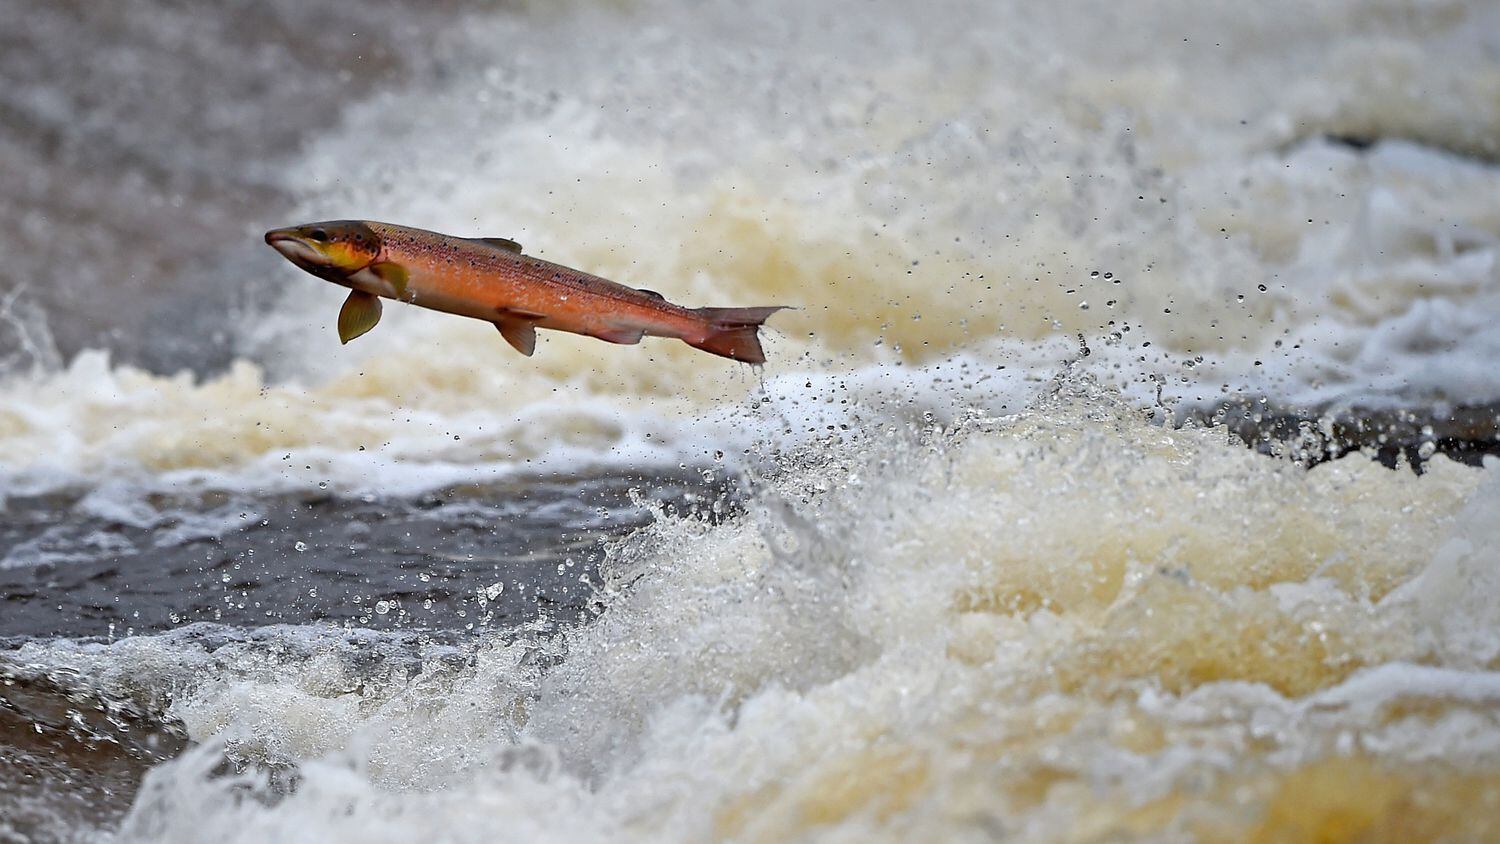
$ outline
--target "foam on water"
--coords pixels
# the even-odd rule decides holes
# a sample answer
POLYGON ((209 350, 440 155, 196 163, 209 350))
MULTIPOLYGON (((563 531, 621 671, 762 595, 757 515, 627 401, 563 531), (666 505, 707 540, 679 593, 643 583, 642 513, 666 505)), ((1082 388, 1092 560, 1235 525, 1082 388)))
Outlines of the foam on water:
POLYGON ((973 421, 954 430, 880 435, 848 449, 810 448, 787 458, 798 470, 766 483, 744 516, 718 526, 667 517, 613 550, 606 569, 609 610, 595 623, 557 638, 521 636, 471 647, 467 659, 390 660, 374 649, 351 661, 342 637, 295 632, 206 652, 165 637, 98 646, 28 645, 23 659, 70 666, 146 695, 171 689, 170 711, 203 746, 151 774, 121 837, 127 840, 406 840, 439 829, 443 840, 703 839, 1057 838, 1273 839, 1284 823, 1308 835, 1395 825, 1474 841, 1495 830, 1500 749, 1493 602, 1447 600, 1452 590, 1480 591, 1495 570, 1494 544, 1476 545, 1500 504, 1496 472, 1434 459, 1426 476, 1392 472, 1356 455, 1305 470, 1249 452, 1213 431, 1165 431, 1088 385, 1070 385, 1007 422, 973 421), (224 752, 284 773, 229 776, 213 772, 224 752))
MULTIPOLYGON (((1485 405, 1500 397, 1493 357, 1500 348, 1500 216, 1496 212, 1500 71, 1493 59, 1497 9, 1486 2, 1328 4, 1311 16, 1298 4, 1090 7, 1086 13, 955 3, 933 16, 898 3, 861 6, 857 15, 782 6, 710 6, 682 18, 669 3, 620 10, 586 7, 475 17, 444 49, 454 55, 441 87, 376 94, 283 175, 305 198, 297 217, 368 216, 461 233, 517 236, 532 252, 663 292, 687 304, 797 304, 772 322, 769 377, 939 361, 957 352, 1051 376, 1059 355, 1034 353, 1037 342, 1079 333, 1120 347, 1091 361, 1099 376, 1134 394, 1199 404, 1264 396, 1302 408, 1485 405)), ((377 465, 512 465, 548 455, 701 458, 706 450, 696 419, 755 390, 755 378, 669 340, 621 349, 549 332, 533 360, 511 355, 487 325, 393 307, 378 332, 340 349, 330 328, 340 294, 267 255, 264 272, 242 283, 271 310, 239 326, 243 362, 205 382, 136 373, 89 353, 61 372, 8 379, 0 407, 0 456, 6 488, 31 488, 81 477, 183 470, 240 475, 242 483, 387 483, 377 465), (305 470, 278 473, 273 464, 288 453, 305 470), (436 433, 464 439, 438 450, 436 433)))

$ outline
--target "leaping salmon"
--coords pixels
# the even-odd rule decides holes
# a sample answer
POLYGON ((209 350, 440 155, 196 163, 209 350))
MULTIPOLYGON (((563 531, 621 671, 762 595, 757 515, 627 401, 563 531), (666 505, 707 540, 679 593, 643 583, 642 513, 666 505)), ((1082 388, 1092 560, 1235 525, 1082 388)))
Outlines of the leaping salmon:
POLYGON ((300 269, 351 290, 336 323, 343 344, 371 330, 380 321, 382 297, 493 323, 514 348, 528 357, 534 352, 537 328, 550 329, 585 335, 618 344, 636 344, 644 335, 677 338, 696 348, 753 365, 765 362, 757 330, 769 316, 787 306, 732 308, 687 308, 672 303, 654 291, 634 288, 524 254, 519 243, 505 238, 468 239, 381 222, 343 220, 272 229, 264 240, 300 269))

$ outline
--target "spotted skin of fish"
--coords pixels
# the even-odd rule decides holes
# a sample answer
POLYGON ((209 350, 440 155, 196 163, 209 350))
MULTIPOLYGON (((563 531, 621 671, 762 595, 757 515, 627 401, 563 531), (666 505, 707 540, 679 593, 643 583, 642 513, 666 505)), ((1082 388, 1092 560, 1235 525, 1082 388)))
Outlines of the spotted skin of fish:
POLYGON ((689 308, 671 303, 655 292, 629 287, 595 275, 523 254, 520 244, 503 238, 470 239, 381 222, 343 220, 272 229, 264 240, 295 265, 312 274, 352 290, 339 317, 340 339, 346 343, 374 327, 381 315, 380 299, 389 299, 494 323, 508 342, 524 354, 533 354, 537 328, 564 331, 621 344, 635 344, 644 336, 675 338, 716 355, 754 364, 765 361, 758 334, 759 325, 784 306, 740 308, 689 308))

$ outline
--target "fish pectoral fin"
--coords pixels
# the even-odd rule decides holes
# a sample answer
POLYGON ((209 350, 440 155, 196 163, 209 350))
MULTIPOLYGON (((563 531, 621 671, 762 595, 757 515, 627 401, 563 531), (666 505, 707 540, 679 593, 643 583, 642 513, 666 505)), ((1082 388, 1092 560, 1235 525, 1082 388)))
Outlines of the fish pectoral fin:
POLYGON ((518 254, 522 253, 522 246, 517 242, 508 238, 492 237, 470 239, 472 241, 493 247, 508 252, 518 254))
POLYGON ((381 299, 373 294, 353 289, 342 307, 338 317, 337 326, 341 342, 345 344, 371 330, 379 321, 382 311, 381 299))
POLYGON ((522 354, 529 357, 534 353, 536 341, 536 330, 534 321, 522 319, 503 319, 495 323, 503 337, 518 351, 522 354))
POLYGON ((409 275, 406 269, 398 263, 386 261, 372 264, 368 269, 384 281, 390 284, 395 291, 398 298, 405 298, 408 283, 409 275))

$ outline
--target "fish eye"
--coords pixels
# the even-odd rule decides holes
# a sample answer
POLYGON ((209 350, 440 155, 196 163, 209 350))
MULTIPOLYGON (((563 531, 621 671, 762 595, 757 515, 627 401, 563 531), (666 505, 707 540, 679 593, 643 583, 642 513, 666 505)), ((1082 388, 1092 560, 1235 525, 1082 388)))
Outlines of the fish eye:
POLYGON ((320 242, 324 242, 328 240, 327 232, 321 228, 315 228, 308 232, 308 237, 312 240, 320 242))

